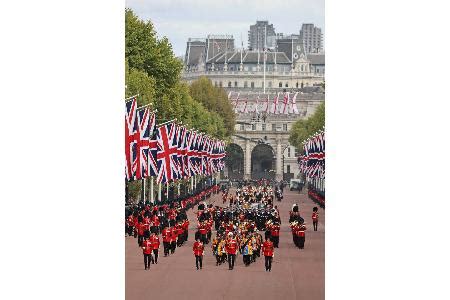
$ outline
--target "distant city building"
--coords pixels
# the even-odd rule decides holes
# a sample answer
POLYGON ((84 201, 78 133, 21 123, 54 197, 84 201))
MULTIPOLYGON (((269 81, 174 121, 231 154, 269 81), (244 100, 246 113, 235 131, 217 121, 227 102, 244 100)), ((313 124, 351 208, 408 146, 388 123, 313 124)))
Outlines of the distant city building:
POLYGON ((235 108, 237 124, 230 143, 241 155, 237 163, 226 166, 223 176, 258 179, 262 177, 287 180, 299 177, 299 170, 297 162, 297 149, 289 144, 289 131, 297 119, 305 119, 312 115, 318 106, 325 101, 325 92, 323 88, 325 72, 325 55, 321 53, 306 53, 299 35, 272 34, 274 43, 266 54, 260 49, 253 50, 235 49, 233 36, 224 36, 210 35, 205 39, 189 39, 187 45, 184 70, 181 78, 189 84, 203 76, 208 77, 215 86, 224 88, 229 94, 230 100, 235 108), (276 94, 280 95, 282 101, 284 93, 289 93, 291 98, 297 93, 296 101, 298 109, 298 114, 273 114, 263 111, 268 100, 272 104, 276 94), (251 107, 248 113, 242 107, 251 107), (257 113, 254 107, 259 107, 257 113))
POLYGON ((302 27, 300 31, 300 37, 302 41, 304 50, 307 53, 319 53, 323 51, 323 42, 321 28, 315 27, 314 24, 302 24, 302 27))
POLYGON ((233 51, 234 49, 234 39, 232 35, 208 35, 207 39, 206 40, 206 58, 207 60, 213 57, 219 53, 226 51, 233 51))
POLYGON ((185 66, 190 67, 197 66, 203 62, 205 60, 204 57, 206 54, 206 39, 198 38, 189 38, 187 44, 185 57, 184 62, 185 66))
POLYGON ((300 53, 304 53, 303 45, 299 35, 291 35, 289 36, 282 36, 277 39, 277 48, 276 46, 277 51, 285 53, 289 60, 293 61, 294 64, 300 57, 300 53))
POLYGON ((258 50, 262 51, 264 48, 266 43, 267 48, 271 48, 271 49, 275 48, 276 39, 276 35, 275 31, 274 26, 267 21, 257 21, 256 24, 250 26, 250 30, 248 32, 248 46, 249 50, 258 50))

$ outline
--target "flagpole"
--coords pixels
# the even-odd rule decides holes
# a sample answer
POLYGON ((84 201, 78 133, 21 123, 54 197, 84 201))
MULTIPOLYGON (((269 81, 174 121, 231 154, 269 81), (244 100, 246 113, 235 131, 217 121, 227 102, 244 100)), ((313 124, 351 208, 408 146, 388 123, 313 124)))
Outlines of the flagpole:
POLYGON ((139 96, 139 94, 137 94, 132 96, 124 99, 126 100, 124 101, 128 102, 128 100, 133 100, 131 99, 135 98, 139 96))
POLYGON ((160 127, 166 124, 177 121, 176 117, 175 119, 173 119, 169 121, 164 122, 156 126, 160 127))
POLYGON ((161 191, 162 193, 161 189, 162 191, 162 185, 160 181, 158 184, 158 202, 161 203, 161 198, 162 194, 161 191))
POLYGON ((154 190, 153 177, 150 177, 150 201, 153 205, 154 201, 154 190))
POLYGON ((166 182, 166 192, 167 202, 169 202, 169 182, 166 182))
POLYGON ((142 178, 141 181, 141 200, 144 204, 145 202, 145 178, 142 178))
POLYGON ((267 48, 266 41, 266 25, 265 28, 264 44, 263 61, 263 91, 265 95, 266 89, 266 77, 265 73, 266 69, 266 50, 267 52, 266 46, 267 48))

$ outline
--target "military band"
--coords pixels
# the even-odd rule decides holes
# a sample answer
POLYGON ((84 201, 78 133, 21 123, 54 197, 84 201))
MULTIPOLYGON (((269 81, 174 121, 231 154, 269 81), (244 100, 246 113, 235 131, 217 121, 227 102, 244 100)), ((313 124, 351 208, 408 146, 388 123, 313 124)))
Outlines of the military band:
MULTIPOLYGON (((178 203, 155 205, 143 205, 137 206, 126 216, 125 223, 126 236, 137 238, 138 245, 142 248, 144 257, 144 267, 147 271, 152 263, 158 264, 160 244, 162 239, 164 258, 174 254, 177 247, 183 246, 188 239, 189 223, 186 212, 189 208, 196 208, 197 223, 193 248, 197 269, 202 269, 205 246, 210 243, 216 266, 224 265, 227 261, 229 270, 233 270, 236 263, 236 255, 242 255, 243 265, 247 267, 253 263, 263 254, 265 259, 265 271, 271 272, 275 248, 279 248, 280 244, 281 220, 280 213, 277 206, 273 206, 274 199, 283 192, 280 188, 274 187, 267 181, 262 181, 255 184, 241 184, 232 196, 228 189, 222 189, 222 201, 225 206, 214 206, 204 201, 214 193, 219 193, 219 186, 205 190, 178 203), (213 229, 216 233, 212 239, 213 229), (259 232, 264 232, 264 237, 259 232), (160 241, 159 234, 162 236, 160 241)), ((294 245, 300 249, 305 247, 306 224, 300 213, 299 204, 294 204, 289 214, 289 221, 294 245)), ((319 216, 318 208, 314 206, 312 217, 314 231, 317 231, 318 220, 319 216)))

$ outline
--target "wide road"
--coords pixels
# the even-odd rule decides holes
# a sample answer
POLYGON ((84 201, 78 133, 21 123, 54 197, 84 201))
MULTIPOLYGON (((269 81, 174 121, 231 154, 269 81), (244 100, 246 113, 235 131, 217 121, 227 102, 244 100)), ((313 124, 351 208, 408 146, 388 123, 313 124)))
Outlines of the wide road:
MULTIPOLYGON (((325 298, 325 234, 324 229, 325 211, 319 207, 320 219, 317 233, 313 231, 311 218, 312 208, 316 205, 309 199, 304 190, 301 194, 286 189, 283 201, 274 203, 279 207, 282 222, 281 227, 279 248, 275 250, 271 273, 265 271, 263 255, 248 267, 244 266, 241 255, 237 255, 234 270, 228 270, 228 264, 215 267, 215 260, 211 250, 211 243, 206 245, 202 270, 196 270, 192 248, 196 224, 194 213, 196 208, 189 210, 188 215, 190 222, 188 242, 181 247, 177 248, 175 254, 168 257, 160 255, 158 264, 152 264, 150 270, 144 270, 143 255, 137 244, 137 239, 126 236, 126 300, 155 299, 255 299, 305 299, 312 300, 325 298), (305 247, 302 251, 294 246, 288 222, 289 214, 293 203, 298 203, 303 217, 307 225, 305 247)), ((222 207, 221 194, 210 198, 208 202, 222 207)), ((163 253, 162 242, 160 252, 163 253)))

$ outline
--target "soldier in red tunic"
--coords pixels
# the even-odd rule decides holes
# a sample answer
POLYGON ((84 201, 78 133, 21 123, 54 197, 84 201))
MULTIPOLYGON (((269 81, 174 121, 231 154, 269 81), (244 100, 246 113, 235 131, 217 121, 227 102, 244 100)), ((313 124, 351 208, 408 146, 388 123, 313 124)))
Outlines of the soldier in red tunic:
POLYGON ((265 267, 266 271, 271 271, 272 261, 274 254, 274 248, 273 244, 267 236, 266 239, 262 246, 262 250, 265 257, 265 267))
POLYGON ((299 247, 300 249, 304 249, 305 237, 306 225, 303 223, 301 223, 298 228, 297 232, 299 247))
POLYGON ((135 225, 134 220, 134 219, 133 215, 130 215, 127 219, 127 230, 128 236, 132 236, 133 235, 134 223, 135 225))
POLYGON ((271 231, 270 233, 271 239, 275 248, 278 248, 279 242, 280 229, 280 225, 278 223, 274 223, 271 227, 271 231))
POLYGON ((204 243, 206 244, 207 238, 207 228, 205 223, 199 223, 198 227, 198 231, 200 235, 200 240, 204 243))
POLYGON ((171 228, 169 227, 165 227, 162 231, 163 243, 164 251, 164 255, 165 257, 169 255, 170 244, 171 238, 171 228))
MULTIPOLYGON (((144 224, 140 222, 137 225, 136 230, 137 228, 138 240, 138 244, 140 248, 142 245, 142 243, 144 239, 144 229, 145 231, 144 224)), ((140 216, 139 218, 141 218, 140 216)))
POLYGON ((197 239, 193 246, 193 252, 196 259, 196 266, 197 270, 199 269, 199 265, 200 265, 200 269, 202 269, 202 261, 203 257, 204 247, 203 243, 201 242, 199 238, 197 238, 197 239))
POLYGON ((142 243, 142 246, 144 258, 144 262, 145 270, 150 269, 150 263, 152 259, 152 255, 153 246, 149 239, 146 238, 142 243))
MULTIPOLYGON (((160 243, 159 237, 154 233, 152 233, 149 240, 152 244, 152 246, 154 257, 154 263, 156 263, 157 265, 159 253, 160 243)), ((153 264, 153 260, 152 258, 152 262, 153 264)))
POLYGON ((237 250, 238 245, 236 240, 233 237, 231 233, 229 233, 229 237, 226 243, 226 246, 225 246, 228 258, 229 270, 231 270, 234 268, 234 264, 237 250))
POLYGON ((319 208, 315 207, 313 209, 312 219, 313 223, 313 227, 314 231, 317 231, 318 221, 319 216, 318 209, 319 208))
POLYGON ((178 234, 178 229, 176 227, 172 227, 170 231, 170 246, 171 254, 173 254, 175 253, 177 240, 178 234))

